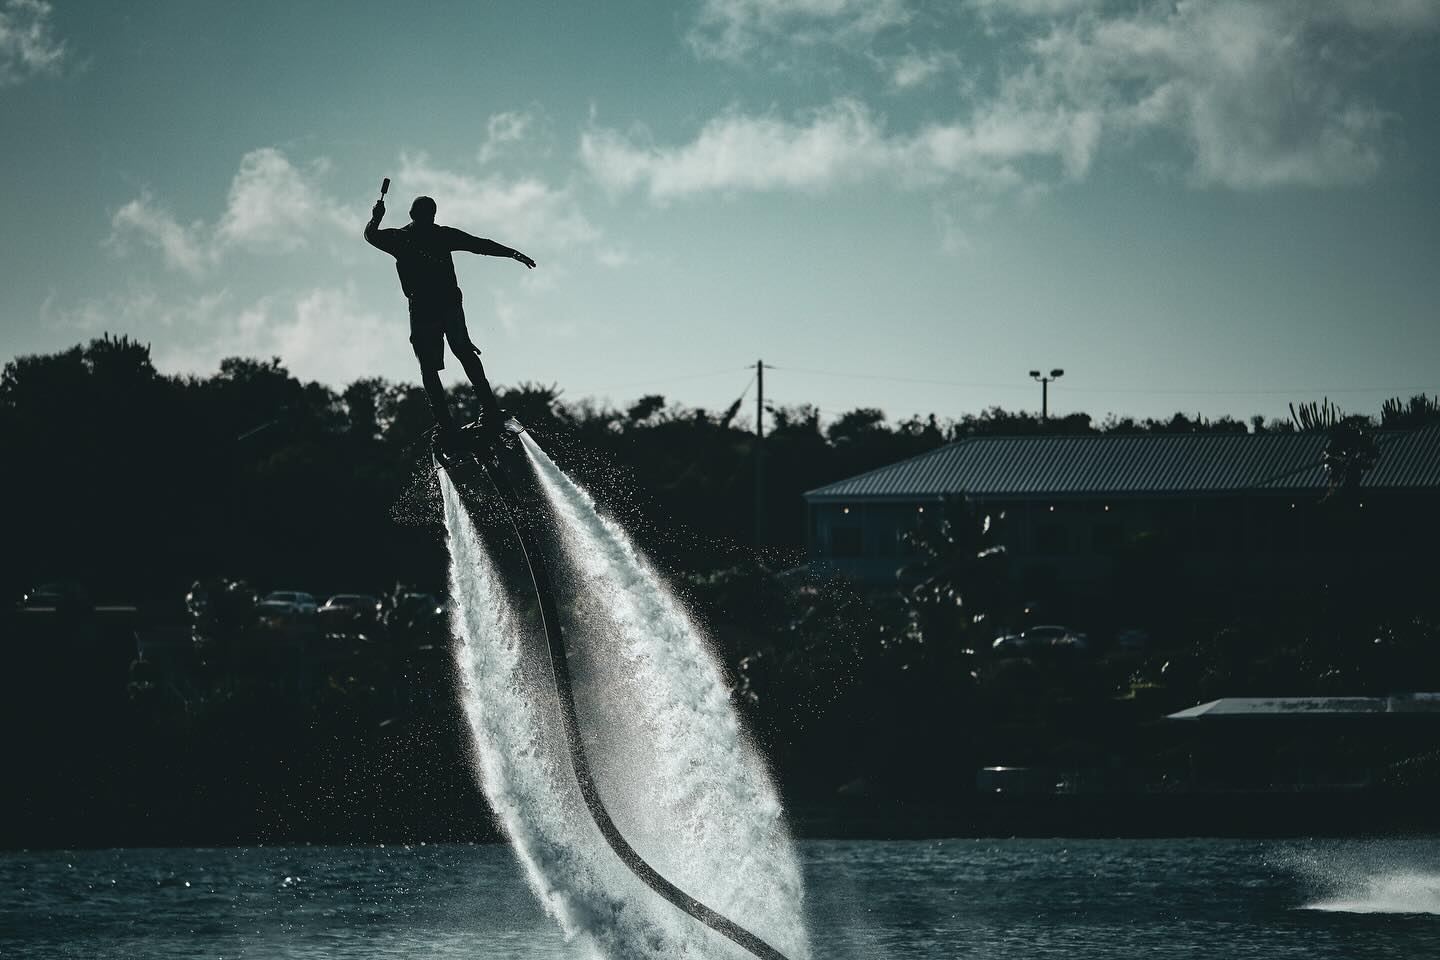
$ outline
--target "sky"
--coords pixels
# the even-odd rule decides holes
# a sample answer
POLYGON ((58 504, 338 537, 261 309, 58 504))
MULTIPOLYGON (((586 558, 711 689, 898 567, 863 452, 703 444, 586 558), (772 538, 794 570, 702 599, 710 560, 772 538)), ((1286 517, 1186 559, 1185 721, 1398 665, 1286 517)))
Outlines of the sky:
POLYGON ((953 417, 987 408, 1038 409, 1041 391, 1027 371, 1065 369, 1050 391, 1051 412, 1284 416, 1287 402, 1329 397, 1351 412, 1374 412, 1386 396, 1440 391, 1440 170, 1440 0, 647 0, 426 3, 0 0, 1 359, 65 348, 109 331, 146 341, 160 370, 211 375, 225 356, 278 357, 296 375, 340 387, 361 377, 419 380, 393 263, 360 238, 383 176, 393 178, 386 226, 402 226, 414 195, 435 197, 439 221, 520 249, 540 265, 456 254, 470 328, 495 382, 559 384, 567 398, 626 404, 649 392, 686 405, 721 409, 745 391, 763 357, 767 403, 817 405, 827 418, 856 407, 953 417))

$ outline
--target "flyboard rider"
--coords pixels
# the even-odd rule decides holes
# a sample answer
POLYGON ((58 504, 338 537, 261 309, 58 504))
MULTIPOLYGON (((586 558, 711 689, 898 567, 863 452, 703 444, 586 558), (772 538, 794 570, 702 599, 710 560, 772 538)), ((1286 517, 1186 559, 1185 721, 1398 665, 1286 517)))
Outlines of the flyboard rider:
MULTIPOLYGON (((420 363, 425 390, 436 419, 442 453, 451 454, 461 447, 438 374, 443 365, 443 340, 447 339, 478 393, 482 409, 481 430, 499 438, 502 416, 466 327, 451 252, 458 250, 514 259, 533 269, 535 261, 511 248, 434 223, 436 204, 428 197, 417 197, 410 208, 411 223, 402 229, 380 230, 387 179, 363 235, 369 243, 395 257, 401 285, 409 301, 412 346, 420 363)), ((563 635, 547 563, 526 511, 514 509, 517 493, 499 457, 480 464, 503 504, 530 571, 543 624, 572 771, 591 818, 614 854, 649 888, 685 913, 749 951, 759 960, 786 960, 784 955, 751 931, 711 908, 662 876, 630 846, 606 809, 584 749, 563 635)), ((447 471, 456 464, 441 462, 447 471)))
POLYGON ((376 202, 363 236, 370 244, 394 257, 402 289, 409 302, 410 340, 421 369, 422 381, 435 421, 442 450, 455 448, 459 435, 438 374, 444 366, 444 340, 461 363, 480 400, 482 428, 488 432, 500 431, 504 419, 466 325, 460 291, 451 254, 456 251, 514 259, 533 269, 536 261, 508 246, 435 223, 436 201, 426 196, 416 197, 409 210, 411 222, 400 229, 381 229, 379 225, 385 213, 384 193, 390 181, 386 178, 380 201, 376 202))

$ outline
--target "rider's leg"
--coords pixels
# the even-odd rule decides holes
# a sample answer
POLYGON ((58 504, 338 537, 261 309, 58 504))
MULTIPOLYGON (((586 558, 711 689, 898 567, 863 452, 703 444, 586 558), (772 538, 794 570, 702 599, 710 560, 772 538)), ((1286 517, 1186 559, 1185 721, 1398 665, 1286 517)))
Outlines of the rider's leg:
POLYGON ((457 432, 453 417, 449 407, 444 387, 441 382, 438 369, 422 368, 422 382, 442 443, 456 437, 457 432))
POLYGON ((422 382, 442 444, 450 441, 458 435, 439 373, 444 365, 444 321, 412 300, 410 309, 411 343, 421 369, 422 382))
POLYGON ((500 408, 496 397, 488 381, 478 350, 471 345, 468 349, 458 350, 457 355, 465 371, 473 386, 481 405, 482 415, 494 425, 500 416, 500 408))
POLYGON ((475 391, 481 407, 482 421, 487 428, 498 429, 502 418, 498 402, 487 378, 478 350, 470 339, 462 310, 457 310, 456 315, 447 327, 446 334, 451 350, 459 360, 475 391))

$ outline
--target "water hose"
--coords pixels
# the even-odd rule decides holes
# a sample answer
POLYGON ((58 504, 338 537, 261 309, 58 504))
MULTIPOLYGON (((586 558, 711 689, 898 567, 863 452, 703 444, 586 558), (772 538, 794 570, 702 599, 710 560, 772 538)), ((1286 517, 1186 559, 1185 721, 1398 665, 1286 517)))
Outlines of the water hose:
POLYGON ((521 513, 519 498, 499 458, 518 455, 513 445, 507 448, 497 446, 491 456, 479 458, 502 503, 504 512, 516 535, 527 564, 539 604, 572 770, 590 815, 609 846, 630 871, 655 892, 682 911, 764 960, 786 960, 785 956, 761 938, 698 900, 662 876, 634 850, 614 823, 598 791, 582 741, 564 641, 546 559, 540 549, 532 527, 521 513))

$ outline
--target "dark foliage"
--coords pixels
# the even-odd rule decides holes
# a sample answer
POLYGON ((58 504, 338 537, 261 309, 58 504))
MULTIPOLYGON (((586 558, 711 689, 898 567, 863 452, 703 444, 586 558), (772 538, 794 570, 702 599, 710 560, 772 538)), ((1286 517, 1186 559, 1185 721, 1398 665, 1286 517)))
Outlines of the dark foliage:
MULTIPOLYGON (((500 397, 665 569, 714 638, 751 728, 776 764, 787 792, 802 799, 893 793, 936 797, 972 789, 975 765, 996 762, 1083 766, 1142 759, 1137 724, 1208 697, 1252 693, 1367 693, 1440 685, 1435 609, 1423 596, 1408 609, 1381 608, 1343 591, 1343 576, 1289 596, 1262 597, 1219 620, 1207 606, 1175 607, 1176 579, 1167 544, 1139 536, 1117 556, 1134 589, 1112 602, 1128 616, 1170 627, 1151 649, 1127 650, 1098 641, 1087 655, 1057 650, 1007 657, 990 650, 995 620, 1019 616, 1005 576, 1004 523, 951 502, 910 538, 914 559, 893 593, 874 597, 803 573, 804 491, 974 435, 1330 430, 1339 484, 1365 470, 1371 422, 1313 411, 1289 423, 1177 414, 1169 420, 1039 416, 995 408, 953 419, 917 416, 891 424, 878 409, 855 409, 825 424, 814 406, 773 408, 764 444, 766 533, 753 542, 756 439, 736 403, 721 411, 682 407, 650 394, 621 409, 565 399, 558 385, 522 383, 500 397)), ((140 630, 188 629, 182 598, 192 581, 241 576, 255 587, 377 593, 399 580, 442 594, 446 558, 429 477, 427 402, 418 387, 367 377, 337 391, 293 378, 278 359, 229 358, 211 378, 161 375, 143 344, 107 336, 55 354, 14 358, 0 373, 1 488, 9 546, 0 560, 0 586, 11 597, 45 580, 82 585, 93 600, 136 603, 140 630)), ((198 645, 178 668, 133 659, 133 636, 116 663, 101 631, 60 611, 56 638, 17 631, 6 701, 12 728, 44 731, 14 751, 12 768, 27 785, 9 798, 13 824, 48 824, 55 842, 114 842, 92 812, 108 794, 124 798, 115 822, 149 825, 124 836, 135 842, 198 841, 195 825, 221 825, 206 840, 481 835, 442 638, 394 632, 297 679, 198 645), (74 832, 89 816, 95 837, 74 832)), ((1385 404, 1379 428, 1436 423, 1436 404, 1424 396, 1385 404)), ((474 398, 465 389, 451 403, 473 416, 474 398)))

